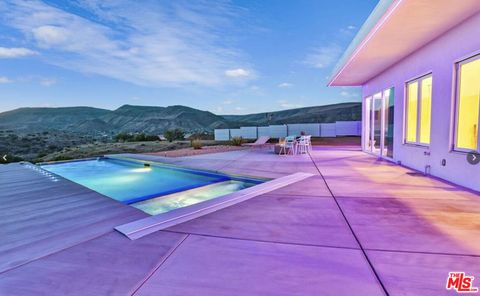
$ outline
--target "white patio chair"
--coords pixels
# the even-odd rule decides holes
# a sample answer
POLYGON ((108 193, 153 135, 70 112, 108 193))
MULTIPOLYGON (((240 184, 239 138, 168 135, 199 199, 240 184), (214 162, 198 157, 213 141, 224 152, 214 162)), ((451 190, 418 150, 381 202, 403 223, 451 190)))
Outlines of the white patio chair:
POLYGON ((286 137, 284 142, 281 146, 279 153, 281 156, 283 151, 283 155, 291 154, 294 155, 296 154, 296 140, 294 136, 289 136, 287 137, 286 137))
POLYGON ((307 147, 307 151, 310 152, 311 152, 312 148, 311 137, 313 136, 309 135, 306 135, 308 136, 304 136, 306 137, 307 147))
POLYGON ((297 152, 300 154, 310 153, 312 147, 311 146, 311 135, 303 135, 298 139, 297 146, 297 152))
POLYGON ((297 143, 297 152, 300 154, 304 154, 308 152, 308 144, 307 137, 305 136, 300 136, 297 143))

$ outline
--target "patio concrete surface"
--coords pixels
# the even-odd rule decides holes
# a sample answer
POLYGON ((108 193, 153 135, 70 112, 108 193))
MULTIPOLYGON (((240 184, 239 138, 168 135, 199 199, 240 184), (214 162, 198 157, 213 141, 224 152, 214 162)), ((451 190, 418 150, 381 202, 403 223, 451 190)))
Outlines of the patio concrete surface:
MULTIPOLYGON (((480 277, 480 194, 440 180, 415 174, 410 170, 365 154, 355 147, 315 147, 310 155, 278 156, 265 149, 257 149, 175 158, 127 154, 116 157, 127 157, 250 176, 274 178, 297 172, 308 172, 316 175, 307 179, 218 211, 132 241, 113 230, 114 226, 144 217, 144 213, 65 180, 54 183, 18 164, 0 166, 0 235, 0 295, 387 295, 454 295, 444 288, 449 271, 464 271, 469 275, 480 277)), ((473 285, 480 286, 477 278, 473 285)))

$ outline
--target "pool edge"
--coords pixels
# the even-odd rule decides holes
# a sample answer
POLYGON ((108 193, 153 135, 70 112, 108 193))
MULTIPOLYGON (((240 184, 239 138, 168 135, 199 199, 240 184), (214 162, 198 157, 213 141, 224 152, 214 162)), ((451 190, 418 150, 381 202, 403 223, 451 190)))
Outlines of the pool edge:
POLYGON ((134 240, 155 232, 205 215, 228 207, 255 197, 303 180, 315 175, 310 173, 296 173, 282 177, 248 188, 223 196, 189 206, 176 209, 168 212, 145 218, 115 227, 115 230, 128 237, 129 239, 134 240))

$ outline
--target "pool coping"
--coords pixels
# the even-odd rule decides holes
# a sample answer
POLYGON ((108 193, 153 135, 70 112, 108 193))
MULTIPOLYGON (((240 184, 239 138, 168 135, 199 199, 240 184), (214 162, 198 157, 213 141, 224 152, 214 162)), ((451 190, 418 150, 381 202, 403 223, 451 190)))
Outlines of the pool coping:
POLYGON ((185 207, 180 208, 164 213, 148 217, 115 227, 115 230, 126 236, 132 241, 152 233, 211 213, 225 208, 247 200, 252 198, 292 184, 300 181, 315 175, 310 173, 305 173, 299 172, 279 178, 263 183, 223 196, 185 207))
POLYGON ((223 177, 234 180, 247 182, 258 183, 258 184, 263 182, 272 180, 273 179, 259 177, 234 174, 226 173, 221 171, 215 170, 201 169, 195 168, 191 168, 187 166, 181 166, 173 164, 150 160, 139 159, 128 157, 124 157, 112 156, 108 155, 103 157, 103 158, 117 161, 132 162, 145 165, 145 164, 162 167, 166 167, 170 169, 175 170, 192 173, 194 174, 215 177, 223 177))
MULTIPOLYGON (((252 175, 232 173, 230 172, 225 172, 221 170, 217 170, 200 168, 192 168, 187 166, 174 164, 175 163, 170 163, 162 162, 160 159, 156 160, 132 157, 132 154, 128 154, 128 157, 123 154, 110 154, 103 156, 106 158, 115 159, 145 163, 164 166, 186 170, 193 170, 193 171, 197 170, 205 172, 208 172, 216 174, 222 174, 239 179, 254 180, 265 182, 273 180, 274 178, 256 176, 252 175)), ((146 156, 150 156, 157 157, 152 155, 144 155, 146 156)))

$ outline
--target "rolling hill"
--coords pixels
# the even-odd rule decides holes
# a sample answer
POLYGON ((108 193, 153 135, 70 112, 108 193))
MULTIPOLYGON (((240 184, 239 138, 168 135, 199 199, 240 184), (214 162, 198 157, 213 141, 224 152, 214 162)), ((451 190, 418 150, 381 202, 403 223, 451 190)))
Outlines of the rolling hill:
POLYGON ((207 111, 203 111, 188 107, 182 106, 157 107, 125 105, 100 118, 114 129, 120 131, 135 132, 139 131, 149 133, 160 133, 172 128, 181 128, 187 131, 200 131, 211 130, 228 126, 227 121, 222 117, 207 111))
MULTIPOLYGON (((0 114, 0 130, 8 130, 30 132, 36 132, 50 130, 77 130, 82 128, 80 125, 93 121, 95 128, 101 128, 101 122, 94 122, 111 111, 103 109, 88 107, 66 107, 62 108, 21 108, 1 113, 0 114)), ((92 124, 90 124, 90 129, 92 124)))
POLYGON ((361 103, 351 102, 353 103, 342 103, 329 105, 309 107, 300 108, 266 113, 261 113, 245 115, 223 115, 224 118, 232 124, 241 125, 256 125, 277 124, 300 123, 327 123, 339 121, 361 120, 361 103))
POLYGON ((179 105, 166 107, 139 106, 125 105, 113 111, 109 110, 90 107, 35 108, 22 108, 0 113, 0 130, 10 130, 24 133, 48 131, 54 130, 88 134, 100 133, 137 132, 143 132, 151 134, 160 134, 171 128, 181 128, 188 132, 211 131, 216 128, 239 127, 237 126, 294 123, 323 122, 332 122, 342 120, 361 120, 361 103, 343 103, 330 105, 294 109, 268 113, 262 113, 246 115, 216 115, 210 112, 179 105))

